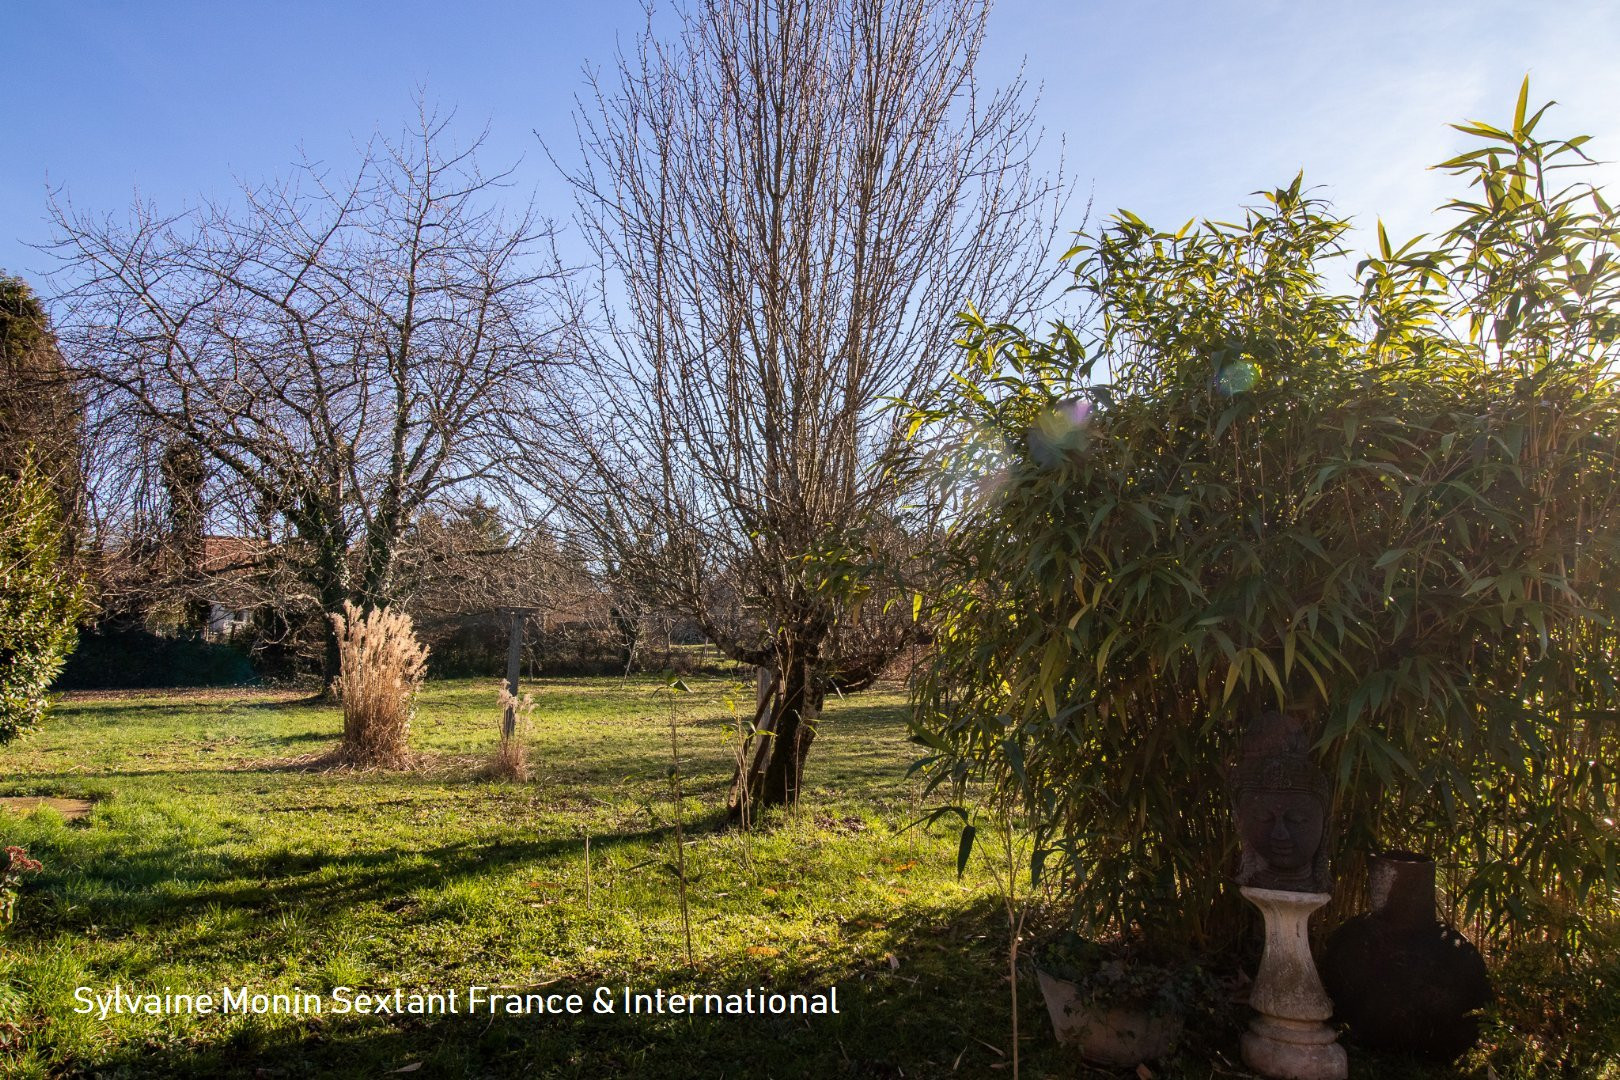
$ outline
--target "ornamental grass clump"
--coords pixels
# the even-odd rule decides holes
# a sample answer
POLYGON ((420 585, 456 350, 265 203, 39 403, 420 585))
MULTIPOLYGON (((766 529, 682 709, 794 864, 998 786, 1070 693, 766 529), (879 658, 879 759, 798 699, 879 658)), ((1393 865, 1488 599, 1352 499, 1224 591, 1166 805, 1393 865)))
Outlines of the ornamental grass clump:
POLYGON ((390 608, 375 608, 365 611, 346 601, 343 614, 332 616, 339 643, 341 672, 335 687, 344 709, 344 734, 338 756, 342 763, 356 767, 405 768, 409 766, 408 737, 416 693, 425 677, 427 649, 416 640, 410 617, 390 608))
POLYGON ((532 695, 514 695, 502 686, 499 699, 501 708, 498 746, 488 768, 488 776, 525 783, 531 775, 526 738, 535 707, 532 695))

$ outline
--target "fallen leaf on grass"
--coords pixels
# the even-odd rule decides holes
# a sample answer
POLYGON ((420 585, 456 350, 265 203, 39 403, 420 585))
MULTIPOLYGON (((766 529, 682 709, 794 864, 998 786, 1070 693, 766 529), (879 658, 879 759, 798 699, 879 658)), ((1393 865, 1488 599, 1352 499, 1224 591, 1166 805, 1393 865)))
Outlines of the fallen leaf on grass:
POLYGON ((395 1073, 409 1073, 417 1071, 421 1069, 424 1064, 420 1061, 416 1061, 392 1071, 395 1073))
POLYGON ((748 946, 745 951, 748 956, 773 957, 780 954, 780 950, 774 947, 766 946, 748 946))
POLYGON ((973 1036, 974 1040, 987 1048, 993 1052, 999 1057, 1006 1058, 1006 1053, 998 1047, 990 1043, 983 1039, 973 1036))
POLYGON ((898 970, 901 965, 899 958, 892 953, 887 953, 884 958, 888 963, 892 970, 898 970))

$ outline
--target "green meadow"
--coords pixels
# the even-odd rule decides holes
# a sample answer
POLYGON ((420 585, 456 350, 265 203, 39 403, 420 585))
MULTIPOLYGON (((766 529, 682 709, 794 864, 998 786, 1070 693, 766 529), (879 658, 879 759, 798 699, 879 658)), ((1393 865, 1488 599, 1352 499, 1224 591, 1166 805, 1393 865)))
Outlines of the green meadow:
MULTIPOLYGON (((735 705, 751 705, 751 692, 721 679, 697 680, 674 700, 691 956, 682 919, 671 770, 671 697, 656 679, 539 680, 524 686, 538 701, 527 735, 534 775, 526 784, 486 778, 499 719, 488 682, 429 682, 411 733, 418 765, 406 773, 337 771, 320 766, 342 726, 339 711, 286 692, 198 691, 70 696, 36 736, 6 749, 0 793, 90 799, 92 812, 71 822, 52 810, 0 811, 0 842, 25 846, 45 867, 25 884, 16 922, 0 938, 0 1076, 194 1076, 923 1077, 1011 1075, 1005 915, 983 847, 958 881, 956 829, 916 824, 936 802, 922 801, 898 690, 831 702, 809 761, 810 787, 797 808, 743 830, 726 825, 724 807, 735 747, 735 705), (633 992, 839 994, 837 1015, 629 1015, 592 1011, 596 988, 633 992), (336 997, 454 990, 512 994, 582 995, 582 1014, 335 1015, 336 997), (159 1015, 83 1011, 118 986, 126 994, 308 993, 322 997, 322 1013, 159 1015)), ((1237 1008, 1198 1017, 1178 1057, 1155 1067, 1154 1076, 1236 1076, 1237 1008)), ((1024 1077, 1102 1076, 1055 1048, 1031 972, 1020 980, 1021 1067, 1024 1077)), ((1354 1075, 1366 1077, 1434 1074, 1356 1055, 1354 1075)))
POLYGON ((751 692, 714 679, 675 699, 692 956, 688 963, 675 862, 669 695, 655 679, 532 682, 538 705, 528 734, 535 775, 525 784, 484 778, 498 723, 492 684, 429 683, 411 733, 420 761, 409 774, 323 770, 317 761, 341 729, 340 711, 283 693, 212 691, 70 697, 38 736, 8 749, 0 795, 49 794, 93 800, 90 816, 70 823, 50 810, 0 816, 5 842, 25 845, 46 867, 30 879, 0 959, 0 1008, 12 1013, 0 1059, 8 1075, 372 1075, 405 1068, 423 1075, 691 1076, 938 1075, 989 1070, 1008 1052, 1003 921, 987 874, 956 875, 954 835, 911 827, 920 812, 899 694, 872 694, 832 705, 810 761, 811 788, 797 809, 744 830, 725 827, 724 800, 736 743, 732 702, 751 704, 751 692), (840 993, 838 1016, 577 1016, 85 1015, 77 987, 108 993, 119 984, 129 993, 205 992, 244 985, 257 992, 432 991, 481 985, 509 992, 675 991, 840 993))

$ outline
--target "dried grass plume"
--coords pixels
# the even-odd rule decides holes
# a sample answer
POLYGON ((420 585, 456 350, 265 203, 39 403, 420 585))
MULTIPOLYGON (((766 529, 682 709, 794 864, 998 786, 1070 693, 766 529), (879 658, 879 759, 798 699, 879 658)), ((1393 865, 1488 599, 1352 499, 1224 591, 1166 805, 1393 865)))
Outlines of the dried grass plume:
POLYGON ((345 764, 356 767, 409 768, 408 738, 416 693, 425 677, 427 649, 417 641, 410 617, 391 608, 375 608, 365 611, 346 601, 343 614, 331 616, 339 641, 341 667, 336 689, 344 710, 344 736, 337 756, 345 764))
POLYGON ((500 741, 488 768, 490 777, 526 782, 530 776, 526 738, 535 706, 532 695, 513 696, 503 685, 500 690, 500 741), (512 722, 508 728, 508 716, 512 722))

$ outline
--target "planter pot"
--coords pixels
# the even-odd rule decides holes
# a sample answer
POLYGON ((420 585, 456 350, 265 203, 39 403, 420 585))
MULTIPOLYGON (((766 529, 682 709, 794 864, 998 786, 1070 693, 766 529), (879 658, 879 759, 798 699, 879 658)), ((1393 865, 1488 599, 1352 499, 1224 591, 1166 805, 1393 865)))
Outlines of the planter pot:
POLYGON ((1369 859, 1369 890, 1373 909, 1344 923, 1328 938, 1322 962, 1323 980, 1335 1006, 1335 1013, 1356 1041, 1377 1048, 1443 1060, 1455 1059, 1473 1045, 1478 1035, 1477 1011, 1491 1000, 1488 972, 1477 949, 1436 915, 1434 862, 1425 856, 1404 852, 1391 852, 1369 859))
POLYGON ((1115 1066, 1130 1066, 1161 1057, 1171 1050, 1183 1027, 1183 1017, 1178 1013, 1152 1013, 1145 1008, 1113 1007, 1095 1002, 1083 1003, 1081 991, 1074 982, 1054 976, 1036 967, 1040 985, 1059 1044, 1076 1048, 1083 1057, 1097 1063, 1115 1066))

